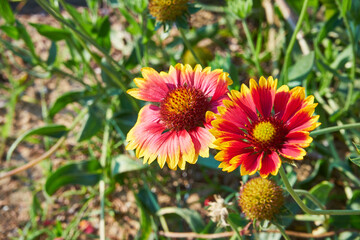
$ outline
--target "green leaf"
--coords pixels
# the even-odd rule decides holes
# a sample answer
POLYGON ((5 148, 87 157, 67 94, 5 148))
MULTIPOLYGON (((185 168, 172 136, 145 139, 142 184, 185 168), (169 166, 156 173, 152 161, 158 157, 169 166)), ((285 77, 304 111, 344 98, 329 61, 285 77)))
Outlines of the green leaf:
POLYGON ((89 111, 86 117, 86 119, 79 134, 78 141, 79 142, 90 139, 92 137, 97 133, 103 128, 103 119, 105 119, 104 113, 101 110, 94 106, 90 106, 92 107, 89 107, 89 111))
POLYGON ((49 117, 52 118, 54 117, 56 113, 57 113, 64 108, 67 104, 81 101, 81 100, 86 101, 94 97, 96 94, 95 92, 87 91, 71 91, 73 92, 68 92, 57 98, 55 102, 49 110, 49 117))
POLYGON ((92 186, 96 184, 100 180, 101 174, 101 166, 97 159, 96 160, 76 162, 68 164, 58 169, 47 178, 45 185, 45 190, 47 194, 52 195, 60 188, 66 185, 71 184, 78 184, 86 186, 92 186))
POLYGON ((356 157, 358 158, 349 158, 350 160, 351 161, 356 165, 359 167, 360 167, 360 157, 356 157))
POLYGON ((103 47, 107 50, 110 51, 111 46, 110 33, 110 23, 109 18, 110 17, 106 16, 103 18, 98 19, 97 25, 99 25, 97 28, 97 35, 96 40, 99 45, 103 47))
POLYGON ((53 41, 57 41, 66 39, 70 37, 72 37, 71 36, 70 32, 64 29, 61 29, 53 27, 49 25, 44 24, 40 24, 30 23, 30 25, 34 27, 39 33, 40 34, 48 38, 53 41))
POLYGON ((197 163, 198 164, 199 164, 206 167, 213 169, 215 169, 219 170, 218 165, 219 167, 220 162, 216 160, 215 160, 213 155, 211 155, 207 158, 204 158, 199 156, 197 163))
POLYGON ((302 56, 296 61, 296 63, 289 68, 289 79, 290 83, 295 81, 301 83, 297 85, 301 84, 303 80, 305 80, 308 75, 312 69, 314 65, 315 55, 313 51, 311 51, 308 55, 302 56))
POLYGON ((357 152, 358 152, 359 155, 360 153, 360 145, 355 143, 353 143, 355 147, 357 152))
POLYGON ((0 16, 1 16, 5 19, 8 24, 13 24, 15 21, 15 17, 10 6, 8 2, 8 0, 1 0, 0 3, 0 16))
POLYGON ((17 29, 18 30, 21 37, 24 41, 26 45, 29 49, 31 53, 34 58, 37 58, 35 51, 35 48, 31 38, 23 24, 22 24, 18 21, 16 21, 16 25, 17 29))
POLYGON ((127 21, 130 25, 127 29, 127 31, 133 35, 137 35, 142 33, 141 29, 140 25, 139 25, 134 17, 128 12, 126 8, 119 8, 119 10, 124 17, 125 17, 127 21))
POLYGON ((145 185, 145 187, 141 188, 137 196, 141 202, 147 209, 151 214, 155 214, 160 208, 155 194, 151 192, 149 188, 145 185))
POLYGON ((8 36, 16 40, 20 39, 19 38, 19 32, 16 27, 12 26, 8 26, 4 25, 5 26, 0 26, 0 29, 5 32, 8 36))
POLYGON ((139 198, 136 194, 134 194, 135 196, 136 203, 140 212, 140 226, 137 239, 153 239, 152 235, 153 235, 151 216, 146 210, 146 209, 142 203, 139 198))
MULTIPOLYGON (((312 188, 310 189, 309 193, 310 193, 315 197, 324 205, 326 205, 330 191, 333 189, 334 185, 333 183, 326 181, 322 181, 322 182, 316 185, 312 188)), ((314 208, 315 206, 312 202, 307 199, 306 200, 307 205, 311 208, 314 208)))
POLYGON ((62 136, 69 131, 67 129, 64 125, 50 124, 52 125, 49 125, 33 129, 31 129, 20 135, 10 147, 7 153, 6 160, 10 160, 11 157, 13 152, 19 143, 26 138, 33 135, 49 136, 50 137, 58 138, 62 136))
POLYGON ((199 213, 193 210, 173 207, 169 207, 165 208, 161 208, 157 213, 158 216, 160 216, 168 214, 175 214, 179 216, 185 220, 193 231, 199 233, 204 229, 205 225, 199 213))
MULTIPOLYGON (((360 190, 355 190, 353 193, 353 195, 349 202, 348 201, 347 206, 349 209, 358 210, 360 209, 360 190)), ((354 215, 350 216, 350 222, 353 227, 357 229, 360 229, 360 219, 358 215, 354 215)))
POLYGON ((112 162, 111 171, 113 176, 119 174, 121 174, 129 172, 141 170, 148 167, 147 165, 142 164, 142 163, 131 158, 127 155, 122 154, 113 158, 111 162, 112 162))
POLYGON ((48 66, 49 66, 53 65, 56 59, 57 53, 57 47, 55 42, 53 41, 52 41, 49 51, 49 53, 48 58, 46 62, 48 66))

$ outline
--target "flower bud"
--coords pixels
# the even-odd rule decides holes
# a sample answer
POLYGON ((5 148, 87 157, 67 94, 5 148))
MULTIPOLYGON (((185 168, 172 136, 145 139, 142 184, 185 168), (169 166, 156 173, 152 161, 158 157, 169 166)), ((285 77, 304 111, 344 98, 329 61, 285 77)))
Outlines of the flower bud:
POLYGON ((252 220, 256 219, 260 221, 265 220, 270 220, 274 218, 274 215, 280 212, 280 210, 284 203, 284 198, 282 189, 271 180, 264 178, 259 177, 249 180, 245 185, 241 187, 239 201, 239 205, 246 216, 252 220))

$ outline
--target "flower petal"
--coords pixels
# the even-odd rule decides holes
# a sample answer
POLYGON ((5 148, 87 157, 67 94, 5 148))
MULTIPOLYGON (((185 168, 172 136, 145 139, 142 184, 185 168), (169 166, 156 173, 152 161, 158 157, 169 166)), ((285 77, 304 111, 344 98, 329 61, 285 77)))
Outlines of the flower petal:
POLYGON ((279 155, 275 152, 271 152, 270 154, 266 154, 263 158, 262 160, 262 164, 261 168, 259 172, 261 177, 266 178, 270 173, 273 175, 277 175, 279 169, 281 165, 281 161, 279 155))
POLYGON ((209 146, 215 139, 213 135, 206 129, 202 127, 197 127, 189 131, 192 141, 194 145, 196 154, 198 154, 202 157, 206 157, 205 158, 209 157, 209 146))
POLYGON ((302 148, 298 147, 294 145, 287 144, 283 144, 282 148, 280 150, 279 148, 279 153, 286 158, 291 159, 298 160, 302 160, 305 155, 306 155, 306 151, 302 148))
POLYGON ((241 87, 241 92, 233 90, 232 90, 230 95, 229 96, 232 101, 247 115, 250 120, 255 121, 258 119, 256 107, 252 96, 249 88, 244 84, 242 84, 241 87))
POLYGON ((259 86, 254 79, 250 79, 250 91, 257 109, 262 116, 265 117, 271 116, 270 115, 273 107, 277 85, 277 80, 274 81, 272 77, 269 77, 267 81, 264 77, 261 77, 259 81, 259 86))
POLYGON ((304 148, 309 146, 313 139, 309 136, 309 132, 305 131, 299 131, 297 132, 290 132, 286 137, 286 143, 289 144, 296 145, 300 147, 304 148))
POLYGON ((258 171, 260 169, 261 169, 263 155, 264 153, 262 152, 260 153, 255 153, 257 154, 251 153, 246 153, 242 155, 244 159, 242 163, 240 172, 242 176, 245 175, 252 175, 258 171))
POLYGON ((134 81, 135 83, 139 88, 130 89, 126 92, 135 98, 146 101, 156 102, 160 102, 166 95, 169 91, 169 88, 168 88, 166 83, 159 73, 155 70, 151 68, 147 67, 146 68, 142 68, 142 74, 144 78, 135 78, 134 81))
POLYGON ((297 112, 302 108, 303 102, 305 98, 305 89, 302 87, 296 87, 291 90, 290 89, 290 94, 291 94, 286 106, 284 113, 281 119, 285 122, 293 116, 297 112))
POLYGON ((292 118, 288 120, 287 125, 288 129, 292 132, 299 131, 311 131, 321 124, 317 122, 319 118, 318 114, 317 116, 312 116, 315 110, 314 110, 317 104, 312 104, 298 111, 292 118))

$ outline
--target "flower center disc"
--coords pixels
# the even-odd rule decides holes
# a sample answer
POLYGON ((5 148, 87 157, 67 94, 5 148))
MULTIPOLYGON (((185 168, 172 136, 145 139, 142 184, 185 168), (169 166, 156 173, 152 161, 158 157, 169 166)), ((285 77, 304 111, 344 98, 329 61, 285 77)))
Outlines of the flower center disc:
POLYGON ((209 106, 209 102, 203 92, 197 89, 190 87, 184 86, 173 90, 169 92, 162 102, 160 104, 160 113, 161 117, 165 124, 168 129, 177 130, 189 130, 195 127, 201 126, 205 119, 205 115, 207 110, 209 106))
POLYGON ((269 122, 260 122, 254 127, 253 134, 254 138, 258 141, 262 143, 266 143, 270 141, 276 133, 276 130, 273 124, 269 122))

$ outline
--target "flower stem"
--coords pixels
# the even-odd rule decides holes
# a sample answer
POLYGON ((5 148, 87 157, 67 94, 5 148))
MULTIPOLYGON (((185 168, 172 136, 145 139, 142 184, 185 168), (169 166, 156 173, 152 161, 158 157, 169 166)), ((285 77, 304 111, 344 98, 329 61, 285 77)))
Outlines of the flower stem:
POLYGON ((275 222, 270 222, 276 226, 284 238, 286 240, 291 240, 290 238, 286 233, 283 227, 277 223, 275 222))
POLYGON ((283 168, 284 167, 280 167, 279 172, 282 179, 287 190, 292 197, 299 206, 305 213, 313 215, 326 215, 324 214, 333 215, 360 215, 360 210, 314 210, 309 208, 305 205, 291 186, 288 180, 285 172, 283 168))
POLYGON ((254 57, 254 59, 255 65, 257 69, 259 74, 262 75, 263 75, 263 72, 261 68, 259 59, 257 54, 255 48, 250 32, 245 19, 243 19, 241 20, 243 27, 244 31, 251 51, 254 57))
POLYGON ((185 45, 192 54, 197 63, 202 64, 203 64, 199 57, 196 54, 193 48, 190 43, 186 37, 186 35, 183 29, 182 28, 178 28, 179 30, 185 45))
POLYGON ((285 54, 284 62, 281 73, 281 77, 280 80, 279 85, 287 84, 288 82, 288 67, 291 53, 295 43, 296 39, 296 37, 300 29, 305 16, 305 15, 309 0, 304 0, 301 12, 297 23, 295 29, 293 33, 286 51, 286 56, 285 54))
MULTIPOLYGON (((99 230, 100 240, 105 240, 105 180, 106 176, 104 171, 102 175, 102 177, 99 184, 100 206, 100 217, 99 230)), ((110 128, 109 124, 112 117, 112 111, 111 107, 109 107, 106 112, 106 120, 103 138, 103 142, 101 152, 100 163, 103 169, 105 169, 107 163, 106 162, 107 154, 110 132, 110 128)))
POLYGON ((321 135, 329 133, 338 131, 344 129, 360 128, 360 123, 354 123, 350 124, 347 124, 339 126, 330 127, 326 128, 311 132, 310 135, 313 136, 321 135))
POLYGON ((227 221, 232 229, 235 233, 235 234, 239 239, 243 239, 243 237, 242 237, 237 229, 237 227, 233 221, 229 218, 227 218, 227 221))

